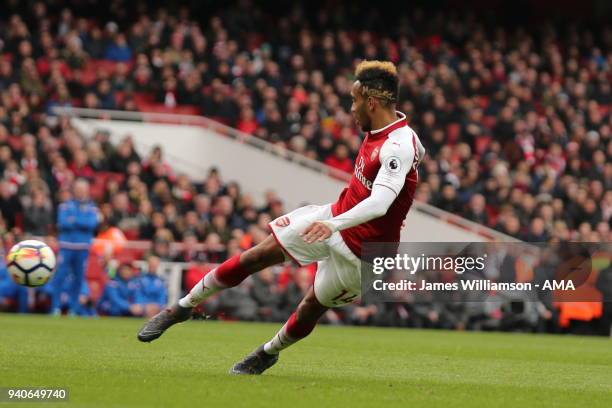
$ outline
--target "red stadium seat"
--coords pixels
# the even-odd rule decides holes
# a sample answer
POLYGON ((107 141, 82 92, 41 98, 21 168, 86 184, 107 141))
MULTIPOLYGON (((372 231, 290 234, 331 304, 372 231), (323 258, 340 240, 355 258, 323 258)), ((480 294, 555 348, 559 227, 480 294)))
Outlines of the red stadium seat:
POLYGON ((461 130, 461 125, 458 123, 450 123, 447 127, 447 135, 446 142, 449 144, 455 144, 459 138, 461 130))
POLYGON ((484 110, 485 109, 489 106, 490 102, 490 98, 488 96, 482 95, 480 97, 479 95, 478 101, 480 108, 484 110))
MULTIPOLYGON (((134 101, 138 109, 142 112, 163 113, 173 114, 194 115, 199 115, 200 111, 199 107, 191 105, 178 105, 172 109, 168 107, 163 104, 150 102, 150 101, 135 97, 134 101)), ((172 119, 168 119, 172 122, 175 121, 172 119)))
POLYGON ((23 150, 22 149, 22 141, 21 137, 17 136, 9 136, 8 141, 8 143, 12 150, 19 151, 23 150))
POLYGON ((484 116, 482 120, 482 125, 487 128, 491 130, 495 125, 497 121, 497 118, 494 116, 484 116))
POLYGON ((475 142, 475 146, 476 154, 480 155, 484 153, 491 142, 491 140, 492 140, 490 136, 481 136, 476 138, 475 142))

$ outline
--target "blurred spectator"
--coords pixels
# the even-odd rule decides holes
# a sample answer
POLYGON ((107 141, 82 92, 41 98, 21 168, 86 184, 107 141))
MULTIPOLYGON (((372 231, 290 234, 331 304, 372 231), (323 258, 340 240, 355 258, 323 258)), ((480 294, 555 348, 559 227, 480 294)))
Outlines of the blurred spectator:
POLYGON ((281 297, 281 293, 276 283, 276 278, 271 268, 267 268, 253 275, 253 284, 251 288, 251 297, 257 304, 256 308, 257 320, 266 321, 281 321, 283 317, 280 311, 281 297))
POLYGON ((58 211, 59 250, 57 270, 52 280, 53 289, 51 309, 51 313, 60 315, 60 300, 61 292, 68 277, 72 276, 72 285, 69 291, 70 298, 67 310, 69 314, 75 313, 79 305, 79 294, 83 284, 89 251, 95 230, 98 224, 98 209, 90 199, 89 192, 89 183, 83 179, 78 179, 73 186, 73 192, 74 198, 60 205, 58 211))
POLYGON ((180 254, 174 257, 174 262, 190 262, 195 261, 200 254, 196 247, 198 243, 198 240, 196 235, 190 232, 186 232, 182 241, 183 249, 180 254))
POLYGON ((168 230, 162 230, 153 240, 151 251, 151 255, 152 255, 158 258, 162 261, 172 261, 172 255, 170 251, 170 234, 168 230))
POLYGON ((54 223, 53 216, 53 209, 50 201, 43 191, 37 189, 32 191, 30 203, 25 205, 23 210, 24 218, 24 231, 26 235, 30 235, 44 237, 50 233, 54 223))
POLYGON ((3 253, 0 259, 0 312, 15 311, 22 313, 27 313, 29 310, 28 288, 16 284, 8 274, 3 253))
MULTIPOLYGON (((86 280, 83 280, 79 290, 78 304, 71 313, 77 316, 95 316, 97 313, 95 306, 90 296, 90 292, 88 284, 86 280)), ((70 299, 73 282, 75 278, 74 275, 69 275, 65 281, 60 296, 60 309, 66 309, 70 307, 70 299)), ((49 288, 44 287, 40 289, 52 289, 53 288, 49 288)), ((51 290, 49 295, 53 295, 52 290, 51 290)))
POLYGON ((345 144, 339 144, 336 148, 333 154, 329 156, 325 159, 325 163, 330 166, 343 171, 350 173, 353 171, 353 162, 349 156, 349 151, 345 144))
POLYGON ((105 59, 113 61, 122 62, 126 62, 131 59, 132 53, 130 48, 127 42, 124 34, 120 33, 115 35, 113 40, 107 47, 106 51, 104 55, 105 59))
POLYGON ((167 302, 167 294, 166 283, 159 277, 160 259, 152 254, 147 259, 146 265, 141 271, 138 281, 138 291, 139 289, 138 301, 142 305, 144 316, 149 318, 157 314, 160 310, 166 306, 167 302))
POLYGON ((596 286, 602 294, 603 299, 608 301, 603 301, 603 307, 601 319, 601 334, 608 336, 612 336, 612 264, 606 268, 600 271, 597 279, 596 286))
POLYGON ((282 307, 284 315, 281 320, 288 318, 295 308, 307 293, 314 281, 314 275, 308 267, 301 267, 294 270, 293 276, 293 280, 288 283, 284 291, 282 307))
POLYGON ((10 229, 16 226, 19 214, 21 213, 22 207, 21 203, 17 194, 17 187, 7 181, 0 181, 0 211, 7 224, 7 227, 10 229))
POLYGON ((106 285, 97 307, 100 314, 110 316, 143 316, 143 308, 140 302, 139 283, 132 266, 124 263, 119 266, 116 276, 110 281, 106 285))
POLYGON ((483 195, 479 194, 475 194, 470 198, 468 210, 465 215, 467 219, 483 225, 487 225, 488 221, 488 217, 486 211, 485 203, 485 199, 483 195))

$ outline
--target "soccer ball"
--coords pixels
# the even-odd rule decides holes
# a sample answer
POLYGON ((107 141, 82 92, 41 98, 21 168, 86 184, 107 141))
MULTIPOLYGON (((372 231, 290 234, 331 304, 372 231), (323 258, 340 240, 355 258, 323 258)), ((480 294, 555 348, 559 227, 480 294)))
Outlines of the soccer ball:
POLYGON ((9 274, 17 284, 30 287, 37 287, 45 284, 51 277, 54 271, 56 264, 55 254, 51 248, 43 242, 35 240, 25 240, 13 246, 7 256, 7 267, 9 274))

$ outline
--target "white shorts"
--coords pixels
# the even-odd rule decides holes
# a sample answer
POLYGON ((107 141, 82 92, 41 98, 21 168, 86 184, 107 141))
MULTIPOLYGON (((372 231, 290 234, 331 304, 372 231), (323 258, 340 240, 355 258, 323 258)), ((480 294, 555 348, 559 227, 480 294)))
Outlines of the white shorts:
POLYGON ((314 285, 315 296, 322 305, 329 307, 339 307, 352 302, 361 295, 361 261, 348 247, 339 232, 334 232, 331 237, 324 241, 307 244, 300 235, 304 230, 314 222, 332 218, 331 205, 320 206, 308 205, 297 209, 286 215, 280 217, 270 223, 273 235, 279 244, 292 259, 301 266, 317 262, 317 270, 314 285))

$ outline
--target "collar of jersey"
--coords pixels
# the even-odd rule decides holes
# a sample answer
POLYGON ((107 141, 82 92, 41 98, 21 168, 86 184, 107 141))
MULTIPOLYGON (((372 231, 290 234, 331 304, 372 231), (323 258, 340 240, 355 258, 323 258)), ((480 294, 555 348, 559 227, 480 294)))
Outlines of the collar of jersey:
POLYGON ((377 137, 386 135, 398 128, 402 127, 406 125, 406 115, 399 111, 396 111, 396 113, 399 117, 397 120, 389 124, 384 127, 379 129, 373 130, 369 132, 372 137, 377 137))

